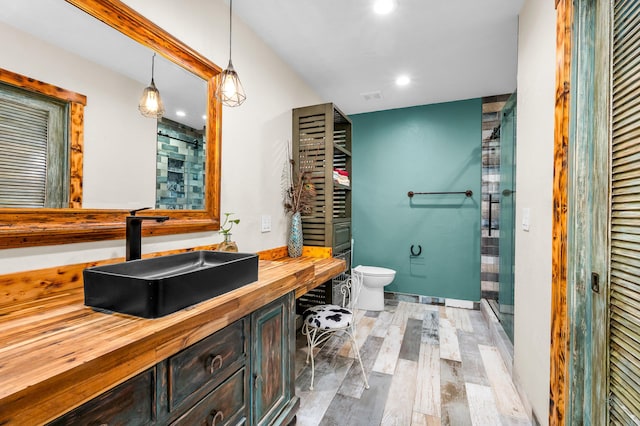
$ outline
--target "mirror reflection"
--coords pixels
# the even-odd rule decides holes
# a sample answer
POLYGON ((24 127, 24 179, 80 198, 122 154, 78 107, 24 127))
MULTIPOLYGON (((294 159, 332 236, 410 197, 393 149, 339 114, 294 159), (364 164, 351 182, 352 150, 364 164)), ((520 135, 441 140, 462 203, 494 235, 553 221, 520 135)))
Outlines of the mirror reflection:
MULTIPOLYGON (((166 112, 159 121, 145 117, 137 110, 140 96, 151 80, 152 51, 65 2, 47 0, 7 1, 0 10, 0 36, 9 42, 4 46, 0 67, 14 73, 86 96, 82 125, 84 144, 82 155, 82 208, 131 209, 149 205, 162 209, 203 209, 206 148, 207 82, 159 55, 155 59, 153 79, 163 99, 166 112)), ((69 159, 63 157, 49 163, 64 170, 69 159)), ((11 156, 4 156, 4 163, 16 162, 11 156)), ((18 165, 26 174, 30 165, 18 165)), ((64 207, 64 201, 54 205, 64 207)))

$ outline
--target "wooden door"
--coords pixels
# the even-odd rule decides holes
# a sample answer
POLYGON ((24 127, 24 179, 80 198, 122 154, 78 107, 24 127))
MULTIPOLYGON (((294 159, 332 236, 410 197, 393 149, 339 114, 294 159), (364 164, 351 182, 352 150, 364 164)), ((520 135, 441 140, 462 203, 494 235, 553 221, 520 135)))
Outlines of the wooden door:
MULTIPOLYGON (((568 411, 567 424, 603 424, 626 425, 640 424, 640 96, 640 5, 637 1, 615 0, 611 2, 575 1, 575 20, 572 40, 576 42, 572 60, 572 68, 576 77, 571 93, 575 100, 575 114, 571 119, 571 178, 569 188, 569 236, 568 299, 570 334, 568 411)), ((551 417, 554 421, 563 419, 561 415, 551 417)), ((551 381, 552 390, 557 382, 551 381)))
POLYGON ((612 104, 611 155, 611 216, 608 362, 609 416, 611 424, 640 424, 640 97, 640 55, 640 4, 634 1, 614 0, 613 5, 612 70, 611 93, 612 104))
POLYGON ((252 345, 252 374, 251 378, 252 408, 252 424, 261 425, 274 423, 275 419, 288 417, 286 411, 292 408, 291 402, 294 397, 294 363, 295 340, 294 303, 293 292, 252 313, 251 319, 252 345))
POLYGON ((583 0, 557 0, 557 35, 554 194, 552 259, 553 269, 549 423, 553 425, 578 424, 604 425, 608 423, 609 270, 611 197, 610 136, 611 109, 610 100, 611 45, 611 4, 607 1, 583 0))

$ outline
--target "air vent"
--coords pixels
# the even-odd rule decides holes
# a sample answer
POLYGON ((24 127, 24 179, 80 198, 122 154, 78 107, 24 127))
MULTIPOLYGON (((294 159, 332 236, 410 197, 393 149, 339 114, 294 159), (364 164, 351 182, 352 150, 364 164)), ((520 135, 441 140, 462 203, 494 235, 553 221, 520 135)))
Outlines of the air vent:
POLYGON ((382 95, 380 91, 373 91, 371 92, 361 93, 361 95, 364 99, 366 101, 380 100, 382 99, 382 95))

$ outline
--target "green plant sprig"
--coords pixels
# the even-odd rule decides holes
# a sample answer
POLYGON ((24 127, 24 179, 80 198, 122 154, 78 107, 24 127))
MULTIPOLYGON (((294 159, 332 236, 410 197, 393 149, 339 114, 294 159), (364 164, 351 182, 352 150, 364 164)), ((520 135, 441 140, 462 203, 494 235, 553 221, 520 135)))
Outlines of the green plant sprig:
POLYGON ((220 227, 220 231, 219 232, 224 235, 225 235, 229 234, 234 224, 238 225, 240 223, 240 219, 231 219, 230 216, 235 214, 233 213, 224 213, 225 217, 224 221, 220 227))

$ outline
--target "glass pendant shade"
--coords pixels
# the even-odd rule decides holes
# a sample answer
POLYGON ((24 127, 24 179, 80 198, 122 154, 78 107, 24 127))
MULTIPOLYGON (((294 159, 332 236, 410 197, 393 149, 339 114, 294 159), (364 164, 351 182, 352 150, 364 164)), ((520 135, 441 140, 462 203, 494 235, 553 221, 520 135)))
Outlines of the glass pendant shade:
POLYGON ((230 60, 227 68, 219 75, 219 83, 216 92, 216 98, 225 105, 231 107, 235 107, 240 105, 245 101, 246 97, 244 89, 234 68, 231 60, 230 60))
POLYGON ((165 111, 160 94, 152 79, 150 86, 145 88, 141 97, 138 108, 142 115, 149 118, 155 118, 157 119, 162 117, 165 111))
POLYGON ((149 118, 153 118, 157 119, 162 117, 165 111, 164 106, 159 91, 156 87, 154 81, 154 68, 155 52, 152 58, 152 76, 150 85, 145 88, 139 102, 138 108, 142 115, 149 118))
POLYGON ((227 67, 218 77, 218 85, 215 94, 216 99, 226 106, 232 107, 236 107, 240 105, 245 101, 246 97, 243 87, 239 79, 238 75, 233 66, 231 58, 231 48, 232 44, 231 40, 232 36, 232 10, 233 0, 230 0, 229 17, 230 25, 229 48, 229 62, 227 67))

